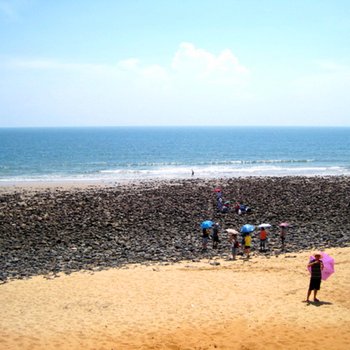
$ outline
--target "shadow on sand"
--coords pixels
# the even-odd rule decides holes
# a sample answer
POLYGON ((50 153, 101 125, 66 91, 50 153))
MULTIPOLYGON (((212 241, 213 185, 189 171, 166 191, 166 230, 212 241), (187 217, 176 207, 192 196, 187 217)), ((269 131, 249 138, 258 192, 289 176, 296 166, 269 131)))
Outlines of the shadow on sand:
POLYGON ((324 301, 317 301, 319 302, 312 301, 308 301, 310 302, 303 301, 307 306, 314 305, 312 306, 319 307, 323 305, 334 305, 330 302, 324 301))

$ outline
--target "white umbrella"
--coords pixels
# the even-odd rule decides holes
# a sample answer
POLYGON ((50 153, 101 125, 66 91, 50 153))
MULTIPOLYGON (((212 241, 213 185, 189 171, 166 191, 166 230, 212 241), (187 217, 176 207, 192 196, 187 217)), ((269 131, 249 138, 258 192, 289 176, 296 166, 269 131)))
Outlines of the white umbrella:
POLYGON ((239 232, 234 229, 230 229, 230 228, 226 230, 229 234, 239 234, 237 233, 239 232))
POLYGON ((271 225, 267 223, 263 223, 263 224, 258 225, 258 228, 271 228, 271 225))

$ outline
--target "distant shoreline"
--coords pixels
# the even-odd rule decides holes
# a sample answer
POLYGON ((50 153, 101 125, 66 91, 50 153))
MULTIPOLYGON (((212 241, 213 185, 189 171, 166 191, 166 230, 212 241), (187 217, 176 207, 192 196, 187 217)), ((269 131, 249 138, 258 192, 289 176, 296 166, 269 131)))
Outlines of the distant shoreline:
POLYGON ((231 180, 254 179, 254 180, 280 178, 291 179, 295 178, 298 179, 302 178, 309 179, 317 178, 322 179, 332 178, 337 179, 349 179, 350 175, 345 174, 343 175, 279 175, 281 176, 273 175, 258 175, 230 177, 194 177, 188 176, 188 178, 159 178, 137 179, 116 179, 115 181, 98 179, 94 180, 90 179, 70 180, 72 179, 62 180, 54 180, 50 181, 44 180, 32 180, 26 181, 22 180, 16 181, 0 181, 0 192, 9 189, 35 189, 33 190, 62 188, 67 189, 75 188, 79 189, 92 188, 100 188, 121 186, 149 184, 162 184, 179 183, 191 181, 199 182, 214 181, 221 181, 225 182, 231 180))

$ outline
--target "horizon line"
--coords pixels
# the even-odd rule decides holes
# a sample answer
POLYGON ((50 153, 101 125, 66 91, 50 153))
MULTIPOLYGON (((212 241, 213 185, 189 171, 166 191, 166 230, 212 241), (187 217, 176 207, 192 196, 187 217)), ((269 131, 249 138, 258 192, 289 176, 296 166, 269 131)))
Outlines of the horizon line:
POLYGON ((350 128, 350 125, 258 125, 238 125, 226 124, 224 125, 40 125, 32 126, 28 125, 16 126, 0 126, 0 129, 38 128, 101 128, 212 128, 228 128, 226 127, 235 128, 350 128))

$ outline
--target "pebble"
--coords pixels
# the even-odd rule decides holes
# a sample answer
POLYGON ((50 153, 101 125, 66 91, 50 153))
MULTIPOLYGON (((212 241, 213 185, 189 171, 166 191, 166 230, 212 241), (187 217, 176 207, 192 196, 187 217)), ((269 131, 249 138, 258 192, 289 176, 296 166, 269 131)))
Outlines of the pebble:
POLYGON ((225 229, 232 228, 238 230, 244 224, 270 223, 272 227, 269 234, 268 251, 259 253, 258 233, 253 234, 253 253, 276 257, 281 253, 278 223, 288 221, 292 226, 288 229, 285 253, 349 246, 350 240, 350 177, 341 176, 336 177, 278 177, 174 180, 149 182, 100 188, 43 190, 38 191, 22 190, 15 192, 1 192, 0 197, 0 281, 63 272, 68 274, 80 270, 98 270, 114 267, 122 267, 128 264, 172 263, 185 260, 196 261, 202 258, 227 258, 230 248, 225 229), (200 223, 205 220, 212 220, 219 223, 221 242, 217 250, 212 249, 210 241, 206 252, 202 252, 200 223), (251 214, 237 215, 233 210, 225 214, 216 212, 216 196, 213 189, 221 186, 224 200, 239 201, 250 206, 252 210, 251 214))

